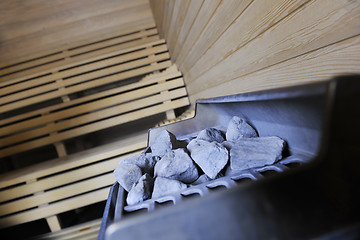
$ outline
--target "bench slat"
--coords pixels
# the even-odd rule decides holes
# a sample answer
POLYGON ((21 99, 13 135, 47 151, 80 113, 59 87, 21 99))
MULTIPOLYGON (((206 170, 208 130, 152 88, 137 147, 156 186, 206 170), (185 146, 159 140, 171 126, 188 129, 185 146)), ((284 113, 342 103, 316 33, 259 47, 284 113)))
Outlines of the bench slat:
POLYGON ((108 98, 71 108, 61 112, 56 113, 57 118, 53 118, 53 121, 63 121, 49 125, 43 125, 42 121, 39 122, 32 125, 25 122, 28 126, 29 130, 39 125, 39 128, 10 136, 2 139, 0 143, 0 147, 23 141, 46 134, 77 126, 109 117, 126 112, 137 107, 144 107, 155 103, 150 100, 156 98, 153 97, 129 103, 124 103, 159 93, 165 90, 184 86, 184 82, 182 78, 181 78, 152 86, 146 87, 133 91, 108 98), (84 113, 88 113, 89 114, 77 117, 76 116, 84 113), (70 117, 74 117, 69 120, 62 120, 70 117), (90 114, 89 111, 94 112, 90 114), (107 109, 100 110, 104 108, 107 109))
POLYGON ((39 67, 36 72, 32 74, 28 74, 17 78, 13 78, 6 81, 0 81, 0 87, 4 87, 24 81, 42 76, 51 72, 61 71, 61 70, 96 61, 113 56, 130 52, 165 42, 162 38, 161 40, 158 35, 125 43, 118 46, 114 46, 109 49, 103 49, 97 52, 92 52, 87 55, 81 55, 67 59, 67 62, 63 62, 63 64, 56 63, 50 64, 46 66, 39 67))
MULTIPOLYGON (((42 123, 48 123, 54 120, 49 119, 52 115, 42 116, 45 113, 50 113, 56 110, 57 111, 60 109, 68 107, 73 106, 93 100, 111 95, 117 94, 123 92, 136 88, 147 86, 147 85, 173 78, 180 77, 181 73, 177 69, 175 65, 173 65, 161 73, 154 74, 149 76, 136 83, 123 86, 94 94, 84 97, 72 100, 62 103, 48 107, 43 108, 39 110, 33 111, 2 120, 0 120, 0 126, 7 124, 16 123, 8 126, 1 131, 0 136, 4 135, 27 128, 27 124, 32 125, 32 120, 27 120, 27 123, 23 127, 21 122, 17 124, 17 122, 38 116, 40 116, 42 123)), ((34 119, 34 121, 39 121, 39 119, 34 119)))
POLYGON ((82 236, 77 234, 81 234, 84 233, 93 229, 95 229, 99 231, 102 219, 94 219, 96 220, 92 220, 85 223, 79 224, 78 225, 62 229, 61 231, 54 232, 38 236, 37 239, 65 239, 69 237, 78 236, 78 237, 82 236))
POLYGON ((20 98, 24 98, 38 94, 42 92, 48 91, 57 88, 49 88, 48 85, 42 86, 35 88, 35 86, 53 82, 57 80, 57 79, 61 79, 84 73, 91 71, 98 71, 102 68, 106 68, 106 74, 110 74, 114 68, 107 68, 106 67, 117 64, 140 58, 148 56, 148 55, 166 51, 167 49, 166 45, 162 44, 162 45, 141 50, 131 53, 127 54, 104 59, 99 61, 74 68, 54 73, 50 75, 3 88, 2 90, 2 94, 12 94, 5 97, 0 97, 0 104, 2 104, 16 100, 20 98))
MULTIPOLYGON (((90 178, 90 179, 52 190, 45 192, 41 194, 31 196, 18 200, 7 203, 0 205, 0 216, 8 215, 9 214, 14 213, 48 203, 61 200, 72 196, 77 195, 97 189, 112 185, 116 181, 114 177, 113 171, 116 167, 120 159, 115 159, 117 160, 111 161, 113 166, 110 173, 97 177, 90 178)), ((96 173, 100 175, 100 172, 96 173)), ((103 165, 100 166, 103 168, 103 165)))
MULTIPOLYGON (((88 89, 100 86, 114 82, 118 81, 121 76, 131 73, 135 76, 139 75, 144 74, 143 71, 147 68, 145 67, 140 69, 136 69, 101 78, 90 81, 86 81, 92 78, 100 77, 103 76, 99 73, 90 73, 86 75, 82 75, 74 78, 67 81, 63 81, 66 88, 58 89, 54 91, 45 93, 44 94, 32 97, 14 102, 9 103, 0 107, 0 112, 4 112, 8 111, 22 107, 28 106, 36 103, 41 102, 77 92, 88 89), (78 85, 69 86, 76 83, 78 85)), ((160 61, 164 60, 169 59, 169 53, 164 53, 155 56, 154 58, 148 58, 137 60, 130 62, 122 64, 116 67, 116 71, 118 72, 139 67, 160 61)), ((159 67, 164 63, 160 63, 155 65, 152 65, 153 69, 147 72, 151 72, 155 69, 159 70, 163 68, 159 67)), ((164 64, 167 68, 170 64, 165 64, 164 64)), ((123 79, 127 78, 127 76, 124 78, 123 79)))
MULTIPOLYGON (((188 97, 184 97, 184 98, 154 106, 132 112, 108 119, 102 121, 98 123, 94 123, 74 129, 59 133, 55 135, 45 137, 11 147, 1 150, 0 157, 4 157, 15 153, 24 151, 47 145, 51 143, 57 142, 77 136, 82 135, 99 130, 112 127, 118 125, 157 114, 176 108, 187 106, 189 105, 188 97)), ((167 97, 174 97, 175 92, 180 94, 175 97, 186 96, 186 93, 185 87, 171 92, 171 96, 167 97)), ((138 106, 132 102, 132 106, 135 107, 138 106)), ((143 104, 149 103, 146 101, 142 101, 143 104)), ((159 98, 166 96, 165 94, 159 98)), ((153 102, 154 105, 156 102, 153 102)))
MULTIPOLYGON (((6 188, 23 183, 30 180, 42 178, 61 172, 100 161, 106 159, 130 153, 145 148, 147 144, 147 133, 142 133, 137 135, 102 146, 97 147, 81 152, 73 154, 69 156, 59 158, 30 166, 26 168, 17 170, 0 175, 0 188, 6 188)), ((29 190, 23 185, 17 186, 18 190, 13 192, 17 193, 15 196, 7 197, 7 194, 0 194, 1 199, 11 199, 23 194, 19 192, 25 192, 25 195, 38 191, 42 191, 42 187, 36 187, 39 181, 32 184, 29 190)))
POLYGON ((68 199, 52 204, 43 207, 30 210, 16 214, 6 217, 0 219, 0 225, 2 228, 24 223, 31 221, 40 219, 55 215, 64 212, 64 209, 71 210, 93 204, 102 201, 106 200, 109 192, 110 187, 102 189, 88 193, 75 197, 68 199))

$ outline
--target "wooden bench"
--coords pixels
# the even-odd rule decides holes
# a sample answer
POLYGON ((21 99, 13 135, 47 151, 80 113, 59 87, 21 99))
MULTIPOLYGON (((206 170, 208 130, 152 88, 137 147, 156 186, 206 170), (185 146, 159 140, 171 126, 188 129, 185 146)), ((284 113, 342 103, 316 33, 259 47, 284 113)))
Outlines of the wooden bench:
POLYGON ((84 240, 97 239, 100 228, 101 223, 101 219, 96 219, 88 222, 64 229, 60 231, 42 235, 36 237, 36 239, 45 239, 49 240, 52 239, 63 240, 80 239, 84 240))
MULTIPOLYGON (((97 132, 158 114, 166 114, 167 119, 175 118, 174 110, 190 105, 181 72, 171 63, 165 41, 159 38, 153 24, 148 24, 135 28, 124 30, 110 38, 74 45, 53 55, 49 55, 6 67, 1 69, 0 94, 0 159, 7 159, 20 153, 26 153, 45 146, 55 145, 58 158, 46 161, 0 175, 0 228, 5 228, 45 218, 51 231, 56 232, 62 228, 57 215, 64 212, 106 200, 109 188, 115 181, 112 172, 122 158, 139 153, 146 145, 147 135, 143 134, 92 149, 68 155, 64 141, 88 134, 97 132)), ((50 235, 55 238, 66 235, 66 239, 79 231, 66 232, 50 235)))
POLYGON ((0 211, 1 215, 0 224, 1 227, 7 227, 24 223, 44 218, 47 218, 50 226, 56 224, 56 214, 64 212, 98 202, 106 200, 109 191, 109 187, 116 181, 113 175, 113 171, 121 159, 138 153, 146 147, 147 141, 147 136, 143 134, 131 138, 82 152, 37 164, 27 168, 4 174, 0 177, 0 188, 2 189, 0 193, 0 211))

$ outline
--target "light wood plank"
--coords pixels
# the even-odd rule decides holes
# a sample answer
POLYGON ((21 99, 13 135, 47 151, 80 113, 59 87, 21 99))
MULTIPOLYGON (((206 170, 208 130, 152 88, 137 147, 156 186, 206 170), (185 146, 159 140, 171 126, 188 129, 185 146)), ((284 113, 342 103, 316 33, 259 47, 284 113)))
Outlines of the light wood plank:
POLYGON ((35 1, 25 5, 23 4, 17 4, 15 8, 8 9, 9 12, 18 13, 16 22, 13 18, 13 16, 9 15, 2 20, 0 26, 0 31, 5 32, 2 35, 2 41, 9 40, 36 32, 40 32, 44 29, 56 28, 57 26, 78 21, 84 19, 88 19, 98 15, 107 14, 112 12, 115 10, 120 10, 136 6, 145 2, 142 0, 122 0, 120 5, 118 1, 112 0, 103 1, 89 0, 79 0, 75 2, 67 0, 60 3, 50 3, 35 1), (58 22, 60 18, 62 21, 58 22))
POLYGON ((211 68, 239 49, 271 27, 276 24, 289 14, 309 0, 274 0, 272 1, 254 1, 236 20, 204 54, 191 66, 190 64, 186 67, 191 69, 187 71, 187 77, 190 79, 196 79, 211 68))
POLYGON ((189 95, 195 94, 211 87, 218 85, 222 82, 233 79, 281 62, 286 60, 356 35, 360 33, 360 2, 341 0, 335 2, 330 0, 318 0, 309 2, 285 18, 279 23, 234 53, 202 75, 198 78, 188 83, 189 95))
POLYGON ((240 77, 200 92, 190 97, 192 102, 199 98, 210 97, 254 91, 309 83, 320 81, 324 81, 336 76, 356 73, 360 74, 360 35, 338 43, 336 43, 328 46, 269 67, 245 76, 240 77))
MULTIPOLYGON (((0 106, 0 113, 8 111, 22 107, 31 105, 32 104, 67 95, 87 89, 93 88, 114 82, 116 82, 130 77, 137 76, 151 72, 155 70, 159 70, 171 66, 170 61, 165 61, 167 62, 162 62, 156 65, 152 65, 136 69, 123 72, 113 75, 92 81, 68 87, 65 89, 61 89, 48 93, 43 94, 39 96, 32 97, 28 99, 22 100, 2 106, 0 106)), ((117 67, 117 70, 120 71, 129 69, 139 67, 143 65, 150 64, 148 57, 144 59, 137 60, 127 63, 123 64, 117 67)), ((157 55, 151 60, 159 61, 168 59, 169 57, 168 53, 165 53, 157 55)), ((78 80, 86 81, 86 79, 83 75, 75 78, 78 80)), ((97 75, 94 73, 88 73, 87 77, 97 75)), ((67 82, 68 86, 70 81, 74 81, 74 78, 67 82)))
POLYGON ((4 97, 0 97, 0 104, 5 104, 17 100, 30 97, 35 95, 55 89, 59 88, 56 82, 52 84, 51 83, 53 81, 70 77, 75 75, 84 74, 79 77, 75 77, 68 79, 62 81, 64 87, 71 85, 75 83, 80 83, 77 79, 81 78, 85 78, 89 79, 112 73, 118 71, 118 66, 108 67, 114 65, 138 59, 147 56, 151 54, 162 52, 168 50, 164 44, 159 46, 153 47, 143 50, 138 51, 123 55, 109 58, 99 61, 91 63, 74 68, 52 74, 52 75, 37 79, 32 80, 22 83, 4 88, 2 92, 4 94, 12 94, 4 97), (41 84, 48 83, 47 85, 36 87, 38 88, 26 89, 40 83, 36 83, 41 81, 41 84), (95 73, 88 74, 89 70, 95 73))
MULTIPOLYGON (((56 28, 52 28, 41 31, 41 34, 37 33, 30 34, 2 42, 1 55, 3 56, 10 56, 13 58, 32 54, 43 49, 47 50, 52 48, 52 46, 63 45, 71 41, 70 36, 76 39, 83 39, 92 32, 100 31, 105 27, 113 27, 117 25, 123 25, 141 19, 148 18, 152 18, 150 9, 147 2, 130 8, 115 10, 110 13, 97 15, 89 19, 85 19, 57 26, 56 28), (14 50, 14 45, 17 48, 14 50), (91 28, 88 27, 90 23, 91 28)), ((3 60, 8 59, 8 57, 4 57, 3 60)))
POLYGON ((181 70, 184 63, 184 60, 188 54, 191 54, 190 51, 191 48, 195 43, 201 34, 215 12, 221 1, 219 0, 213 0, 211 1, 204 1, 198 14, 189 32, 189 34, 181 49, 176 63, 181 70))
MULTIPOLYGON (((56 134, 58 135, 44 137, 33 141, 21 144, 1 150, 0 157, 4 157, 16 153, 28 150, 49 144, 54 142, 58 142, 67 139, 77 136, 100 130, 121 124, 150 116, 156 114, 170 110, 176 108, 183 107, 189 105, 188 97, 185 97, 168 103, 164 103, 160 105, 155 106, 114 117, 110 119, 104 120, 99 123, 88 124, 88 125, 56 134)), ((185 89, 180 89, 183 90, 183 97, 187 94, 185 89)))
MULTIPOLYGON (((113 163, 111 168, 109 168, 111 171, 110 173, 100 176, 69 185, 42 193, 43 194, 28 197, 0 205, 0 215, 3 216, 8 214, 15 213, 21 211, 44 204, 53 202, 61 200, 69 197, 78 195, 87 192, 101 188, 112 185, 116 180, 112 171, 116 168, 116 167, 120 159, 117 158, 110 160, 112 164, 113 163)), ((86 173, 80 174, 86 179, 86 173)), ((101 171, 104 172, 104 170, 101 171)))
MULTIPOLYGON (((206 50, 212 46, 214 42, 218 40, 220 36, 224 33, 235 20, 237 18, 244 12, 253 1, 254 0, 244 0, 242 1, 222 1, 219 5, 216 11, 209 21, 206 25, 201 34, 198 38, 196 42, 192 45, 189 51, 192 53, 187 55, 183 59, 182 71, 185 75, 189 70, 206 51, 206 50)), ((169 45, 171 50, 172 45, 169 45)), ((229 42, 226 43, 230 46, 229 42)))
MULTIPOLYGON (((175 63, 177 58, 177 57, 181 50, 183 46, 184 41, 185 42, 191 28, 196 18, 203 3, 203 0, 191 0, 189 4, 190 4, 186 12, 186 15, 183 23, 182 26, 178 26, 179 32, 178 36, 176 40, 176 44, 171 50, 171 57, 175 63)), ((161 6, 157 7, 161 9, 161 6)), ((159 32, 161 32, 161 29, 159 29, 159 32)))
POLYGON ((147 86, 154 83, 168 79, 179 77, 182 75, 177 69, 175 65, 173 65, 160 73, 150 74, 145 77, 140 81, 136 83, 123 86, 105 91, 94 94, 67 102, 55 105, 38 110, 8 118, 0 121, 0 127, 6 124, 16 123, 15 124, 9 125, 2 129, 1 135, 5 135, 13 132, 20 131, 40 122, 44 124, 51 122, 58 118, 57 113, 43 115, 46 113, 50 113, 54 111, 58 111, 65 108, 87 102, 97 99, 116 94, 128 91, 132 89, 147 86), (27 120, 26 124, 18 121, 29 119, 37 116, 39 117, 29 120, 27 120))
MULTIPOLYGON (((6 69, 16 67, 18 63, 21 67, 22 65, 28 66, 39 65, 48 62, 56 60, 60 57, 57 56, 65 57, 67 53, 63 51, 67 49, 82 48, 90 43, 88 39, 85 40, 75 41, 70 43, 63 46, 55 46, 49 51, 38 52, 34 55, 27 56, 23 56, 22 59, 11 59, 7 62, 7 66, 2 66, 1 69, 7 71, 6 69)), ((125 35, 144 30, 150 28, 154 28, 155 24, 151 22, 139 23, 135 22, 129 24, 125 26, 117 26, 116 28, 104 29, 109 31, 107 32, 100 31, 102 32, 97 35, 92 34, 89 38, 94 42, 98 42, 107 39, 112 38, 114 35, 119 36, 125 35)), ((13 74, 8 78, 14 78, 19 77, 16 75, 26 75, 29 73, 25 72, 20 74, 13 74)), ((6 78, 1 81, 8 80, 6 78)), ((59 65, 63 65, 60 62, 59 65)))
MULTIPOLYGON (((9 85, 15 84, 34 78, 40 78, 50 72, 56 72, 61 71, 65 69, 101 60, 102 59, 126 53, 140 49, 146 47, 159 44, 164 42, 164 40, 160 40, 158 36, 153 36, 148 38, 144 38, 104 49, 96 52, 90 52, 89 54, 65 59, 62 64, 56 63, 52 66, 48 65, 43 68, 41 67, 36 69, 34 73, 30 74, 26 74, 26 76, 22 76, 17 78, 12 78, 11 80, 0 82, 0 87, 5 87, 9 85)), ((35 86, 43 84, 44 83, 39 80, 31 83, 35 86)))
POLYGON ((162 30, 162 36, 166 39, 168 32, 168 30, 170 23, 173 10, 173 7, 175 0, 167 0, 165 4, 165 14, 163 19, 162 30))
POLYGON ((159 0, 157 1, 149 1, 150 5, 151 8, 153 13, 154 19, 156 23, 157 28, 160 34, 162 31, 162 22, 164 15, 164 7, 166 0, 159 0))
MULTIPOLYGON (((171 22, 169 28, 169 35, 168 33, 167 43, 170 49, 174 49, 174 47, 178 37, 179 31, 184 21, 188 7, 189 7, 190 1, 175 0, 173 13, 172 15, 171 22)), ((172 50, 170 50, 170 55, 172 54, 172 50)))
POLYGON ((91 229, 99 229, 101 224, 101 220, 103 219, 96 219, 94 220, 88 221, 88 222, 65 228, 58 232, 50 233, 38 236, 39 239, 58 239, 62 237, 72 236, 70 235, 75 234, 78 232, 85 232, 91 229))
MULTIPOLYGON (((35 68, 39 66, 39 65, 48 64, 54 61, 60 61, 62 60, 61 64, 63 64, 64 58, 73 56, 77 54, 85 54, 90 51, 95 51, 105 47, 126 42, 132 40, 143 37, 156 34, 157 33, 156 29, 150 29, 152 30, 143 31, 130 34, 125 36, 121 36, 114 39, 114 38, 107 40, 102 40, 93 44, 75 48, 70 50, 60 52, 59 54, 49 55, 51 56, 41 58, 36 60, 32 60, 27 62, 2 69, 0 69, 0 77, 19 71, 23 72, 20 74, 25 74, 29 73, 29 68, 35 68)), ((14 74, 10 77, 14 78, 14 74)))
POLYGON ((48 216, 50 217, 46 217, 47 224, 49 225, 50 231, 54 232, 57 231, 61 230, 61 226, 59 220, 57 216, 48 216))
MULTIPOLYGON (((147 97, 161 92, 165 90, 185 86, 182 78, 152 86, 146 87, 133 91, 108 98, 98 101, 82 105, 60 112, 55 113, 58 118, 53 118, 53 120, 60 121, 50 125, 42 126, 42 122, 38 123, 34 126, 28 125, 28 128, 31 129, 37 125, 39 126, 38 128, 28 131, 3 138, 0 143, 0 147, 5 146, 19 142, 55 132, 65 129, 70 128, 103 119, 126 112, 132 109, 136 109, 139 107, 145 107, 156 102, 151 99, 155 99, 155 96, 135 101, 134 100, 147 97), (71 117, 73 117, 69 120, 62 120, 71 117), (73 118, 78 115, 82 116, 73 118), (82 115, 84 113, 88 113, 86 115, 82 115), (104 108, 107 109, 100 110, 104 108), (133 101, 135 102, 128 102, 133 101)), ((169 98, 169 95, 164 95, 164 99, 169 98)))
POLYGON ((49 205, 43 208, 38 208, 20 213, 7 217, 0 219, 0 225, 2 228, 20 224, 35 220, 41 219, 61 213, 65 209, 71 210, 89 205, 95 203, 106 200, 109 192, 110 187, 109 188, 101 189, 96 191, 85 194, 49 205))
MULTIPOLYGON (((140 133, 140 134, 133 136, 105 145, 77 153, 64 157, 51 160, 38 164, 32 165, 26 168, 20 169, 0 175, 0 188, 4 188, 23 183, 32 179, 43 178, 56 173, 98 162, 102 160, 119 156, 125 157, 129 156, 127 154, 144 149, 147 145, 147 133, 140 133)), ((13 192, 14 196, 4 196, 10 194, 8 191, 7 194, 1 194, 1 199, 10 199, 15 198, 24 192, 25 195, 30 194, 34 191, 41 191, 41 185, 32 185, 28 190, 28 187, 24 185, 17 186, 18 190, 13 192)), ((59 179, 63 181, 67 179, 59 179)), ((48 184, 54 184, 53 182, 48 184)))
MULTIPOLYGON (((38 192, 69 184, 88 178, 92 177, 112 171, 115 169, 120 160, 140 153, 139 151, 134 153, 130 153, 123 156, 113 158, 109 160, 82 167, 74 170, 68 169, 66 170, 71 170, 64 173, 61 173, 47 178, 41 179, 35 182, 1 191, 0 198, 0 202, 8 201, 14 199, 38 192)), ((35 197, 28 197, 23 200, 18 201, 25 203, 32 206, 36 205, 36 202, 31 202, 32 199, 38 200, 46 203, 51 201, 39 195, 35 197)), ((54 193, 69 194, 60 189, 59 190, 48 191, 50 192, 47 196, 57 197, 51 194, 54 193)), ((9 209, 1 208, 4 212, 0 212, 5 215, 9 211, 17 209, 9 209)), ((8 206, 15 206, 19 207, 16 202, 12 203, 10 202, 8 206)), ((68 189, 73 190, 80 185, 74 185, 68 189)), ((24 209, 28 208, 28 206, 24 206, 24 209)), ((74 192, 69 195, 74 194, 74 192)))

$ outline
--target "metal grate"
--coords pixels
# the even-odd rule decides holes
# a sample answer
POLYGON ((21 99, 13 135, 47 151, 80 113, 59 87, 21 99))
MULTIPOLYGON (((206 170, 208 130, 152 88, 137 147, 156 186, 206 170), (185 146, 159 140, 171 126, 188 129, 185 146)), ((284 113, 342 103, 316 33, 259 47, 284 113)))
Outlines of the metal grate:
MULTIPOLYGON (((139 210, 153 211, 164 205, 175 205, 191 197, 197 196, 198 197, 202 197, 207 195, 214 191, 228 189, 248 181, 255 181, 262 178, 267 177, 270 175, 286 171, 295 165, 297 167, 311 160, 310 156, 295 154, 281 160, 276 164, 260 167, 251 168, 237 172, 238 173, 233 172, 228 176, 221 177, 198 185, 191 185, 186 189, 180 192, 154 199, 149 199, 143 202, 130 206, 126 205, 123 209, 126 214, 141 211, 139 210)), ((125 193, 123 196, 126 197, 125 193)))

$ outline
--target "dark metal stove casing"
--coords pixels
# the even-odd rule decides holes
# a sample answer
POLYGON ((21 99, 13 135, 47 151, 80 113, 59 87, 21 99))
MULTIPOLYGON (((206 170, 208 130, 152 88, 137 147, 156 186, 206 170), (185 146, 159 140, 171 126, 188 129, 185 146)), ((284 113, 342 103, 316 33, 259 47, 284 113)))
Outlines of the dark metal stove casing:
POLYGON ((134 214, 123 219, 120 213, 123 207, 123 191, 118 191, 118 184, 113 185, 114 191, 110 193, 99 238, 112 239, 299 239, 319 237, 329 237, 348 234, 352 240, 360 236, 359 229, 360 200, 359 175, 358 170, 360 166, 360 129, 359 125, 360 121, 360 80, 359 76, 348 76, 323 83, 237 95, 197 101, 195 118, 149 130, 149 144, 158 132, 165 128, 180 138, 188 137, 207 127, 215 127, 224 128, 232 116, 236 115, 244 118, 258 130, 260 136, 279 136, 287 141, 289 149, 288 156, 299 155, 305 156, 310 160, 302 166, 254 181, 240 184, 232 188, 144 214, 134 214), (118 208, 117 212, 110 208, 118 208), (336 235, 330 235, 334 230, 336 235))

